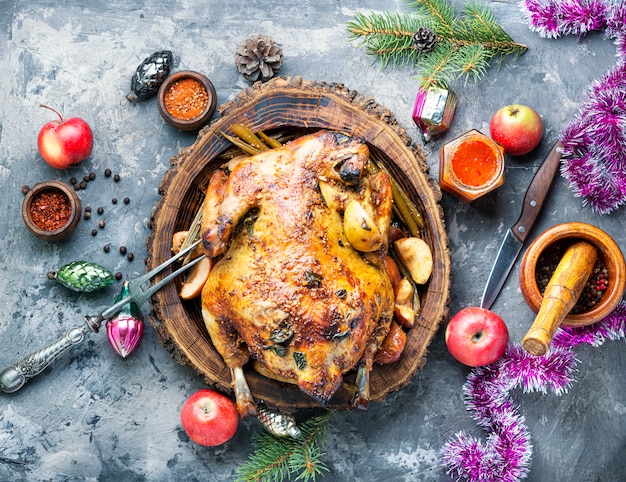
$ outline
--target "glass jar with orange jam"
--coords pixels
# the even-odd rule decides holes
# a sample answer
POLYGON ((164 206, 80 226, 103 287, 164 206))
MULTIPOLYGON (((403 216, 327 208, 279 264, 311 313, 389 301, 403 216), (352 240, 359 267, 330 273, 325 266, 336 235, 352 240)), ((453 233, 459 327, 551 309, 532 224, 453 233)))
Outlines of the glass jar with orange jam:
POLYGON ((440 162, 439 183, 441 188, 459 198, 465 202, 470 203, 501 186, 504 182, 504 149, 494 141, 477 130, 472 130, 445 144, 440 151, 440 162))

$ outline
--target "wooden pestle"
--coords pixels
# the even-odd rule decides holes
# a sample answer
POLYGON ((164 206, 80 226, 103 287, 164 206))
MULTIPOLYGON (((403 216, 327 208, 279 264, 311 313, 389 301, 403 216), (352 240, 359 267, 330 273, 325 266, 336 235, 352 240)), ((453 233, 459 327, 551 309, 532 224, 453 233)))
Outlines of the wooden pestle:
POLYGON ((553 274, 543 294, 543 300, 534 322, 522 341, 523 348, 529 353, 536 356, 541 356, 547 353, 553 336, 560 324, 575 305, 586 284, 588 279, 592 272, 597 258, 597 249, 591 244, 584 241, 578 241, 568 247, 553 274))

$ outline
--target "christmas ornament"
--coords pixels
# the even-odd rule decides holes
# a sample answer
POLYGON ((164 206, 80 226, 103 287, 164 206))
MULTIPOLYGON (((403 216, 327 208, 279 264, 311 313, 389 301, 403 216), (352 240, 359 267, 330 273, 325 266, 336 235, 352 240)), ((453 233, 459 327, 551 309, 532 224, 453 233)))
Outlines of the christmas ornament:
MULTIPOLYGON (((107 321, 106 328, 108 340, 113 348, 121 357, 126 358, 138 345, 142 337, 144 328, 144 323, 141 311, 137 303, 132 300, 125 304, 122 308, 113 318, 107 321)), ((130 295, 128 284, 128 280, 124 280, 122 289, 115 301, 117 303, 130 295)))
POLYGON ((412 116, 414 122, 420 128, 424 142, 428 142, 432 137, 445 131, 450 127, 456 106, 456 95, 450 90, 438 87, 432 87, 427 89, 419 88, 417 93, 412 116))
POLYGON ((115 279, 113 274, 107 269, 95 263, 83 261, 75 261, 61 267, 58 271, 51 271, 46 274, 49 279, 55 279, 64 286, 74 291, 81 292, 92 292, 103 288, 113 283, 115 279))
POLYGON ((264 404, 259 404, 257 407, 257 417, 265 429, 271 434, 278 437, 290 437, 296 439, 301 436, 301 432, 296 425, 296 421, 293 415, 271 410, 264 404))
POLYGON ((250 37, 241 42, 236 49, 235 62, 238 71, 243 74, 246 79, 253 82, 259 80, 264 82, 270 79, 279 71, 282 66, 283 60, 283 54, 281 48, 270 36, 257 34, 250 37))
POLYGON ((521 386, 525 393, 536 392, 546 393, 551 391, 558 395, 566 393, 572 385, 577 362, 573 348, 582 344, 600 346, 607 340, 626 339, 626 302, 622 301, 612 313, 603 320, 595 324, 576 328, 560 328, 554 336, 551 349, 546 355, 539 357, 528 354, 518 343, 510 344, 505 355, 493 364, 474 369, 468 376, 464 386, 465 404, 475 420, 489 434, 485 443, 463 431, 457 432, 454 437, 443 446, 440 457, 449 474, 457 480, 513 482, 527 477, 532 453, 531 438, 524 419, 509 393, 513 389, 521 386))
POLYGON ((617 50, 618 64, 599 79, 592 83, 588 90, 588 99, 581 107, 578 115, 562 132, 560 141, 564 144, 562 174, 568 182, 572 192, 594 211, 606 215, 626 203, 626 2, 619 0, 523 0, 520 4, 531 28, 543 37, 552 38, 572 34, 580 37, 591 31, 605 30, 606 37, 614 39, 617 50))
POLYGON ((447 0, 418 0, 414 3, 416 12, 404 14, 387 12, 366 14, 357 13, 352 21, 348 23, 347 28, 352 40, 357 40, 366 47, 367 53, 379 56, 382 65, 410 63, 418 68, 420 86, 426 90, 433 87, 446 88, 453 79, 464 77, 479 81, 494 58, 512 55, 516 58, 528 50, 526 46, 515 42, 497 22, 495 17, 488 8, 477 3, 463 4, 460 17, 456 14, 454 6, 447 0))
POLYGON ((143 100, 157 93, 159 88, 170 72, 173 56, 172 52, 168 50, 162 50, 154 53, 143 61, 137 68, 131 79, 130 91, 126 97, 129 102, 133 102, 139 100, 143 100))

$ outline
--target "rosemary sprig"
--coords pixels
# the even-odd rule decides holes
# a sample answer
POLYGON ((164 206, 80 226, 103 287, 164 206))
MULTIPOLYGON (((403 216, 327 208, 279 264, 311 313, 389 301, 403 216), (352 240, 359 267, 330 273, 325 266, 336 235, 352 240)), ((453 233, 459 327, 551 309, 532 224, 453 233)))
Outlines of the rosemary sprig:
POLYGON ((471 79, 476 82, 484 76, 494 57, 499 57, 499 63, 507 56, 512 55, 516 59, 528 50, 527 46, 515 42, 498 23, 491 11, 477 0, 472 0, 461 8, 461 16, 458 16, 453 5, 447 0, 414 0, 409 3, 415 7, 415 11, 407 14, 385 12, 365 14, 357 13, 352 21, 347 24, 350 40, 359 40, 359 46, 364 45, 367 53, 379 57, 383 68, 408 63, 413 64, 420 74, 414 77, 420 81, 420 85, 425 89, 436 86, 447 88, 450 82, 458 78, 471 79), (421 28, 431 29, 438 40, 431 51, 421 51, 413 45, 413 35, 421 28))
POLYGON ((296 440, 288 437, 280 438, 266 432, 253 434, 253 441, 254 452, 250 455, 248 461, 239 467, 236 472, 235 482, 251 482, 292 480, 290 476, 297 476, 294 480, 315 481, 316 477, 329 470, 322 459, 325 454, 320 450, 324 447, 327 424, 334 412, 329 411, 322 415, 308 419, 299 426, 303 436, 296 440))

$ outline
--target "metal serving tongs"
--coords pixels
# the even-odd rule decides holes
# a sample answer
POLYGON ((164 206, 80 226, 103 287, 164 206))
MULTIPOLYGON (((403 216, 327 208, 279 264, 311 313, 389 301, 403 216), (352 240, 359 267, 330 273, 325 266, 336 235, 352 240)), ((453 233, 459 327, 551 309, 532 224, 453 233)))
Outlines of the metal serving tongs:
POLYGON ((128 284, 129 295, 101 312, 96 316, 85 316, 86 320, 84 324, 73 328, 67 331, 62 338, 43 348, 26 356, 15 365, 5 368, 0 374, 0 391, 7 393, 13 393, 22 388, 27 381, 40 373, 65 351, 69 348, 83 341, 86 335, 92 332, 98 332, 102 322, 114 317, 126 304, 132 300, 140 306, 148 302, 151 296, 169 282, 201 260, 205 256, 200 256, 191 260, 156 283, 149 285, 151 278, 182 258, 193 250, 202 240, 198 240, 169 259, 144 275, 130 280, 128 284))

